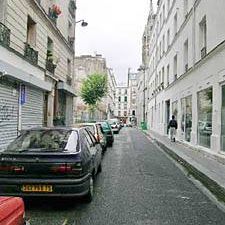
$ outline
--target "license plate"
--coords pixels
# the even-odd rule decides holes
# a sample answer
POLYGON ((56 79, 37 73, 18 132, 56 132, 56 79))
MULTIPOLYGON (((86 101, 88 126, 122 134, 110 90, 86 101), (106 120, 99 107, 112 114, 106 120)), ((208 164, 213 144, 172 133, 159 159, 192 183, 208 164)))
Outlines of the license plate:
POLYGON ((23 192, 52 192, 53 190, 52 185, 23 185, 21 189, 23 192))

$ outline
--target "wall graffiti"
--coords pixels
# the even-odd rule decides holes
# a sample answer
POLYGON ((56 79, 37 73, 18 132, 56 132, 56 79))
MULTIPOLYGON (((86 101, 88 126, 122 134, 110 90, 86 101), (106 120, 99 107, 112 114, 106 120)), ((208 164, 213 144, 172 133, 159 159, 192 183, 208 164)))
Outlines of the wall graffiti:
POLYGON ((7 125, 4 123, 11 120, 13 120, 13 119, 15 116, 16 107, 10 104, 4 102, 0 102, 0 127, 3 126, 7 125))

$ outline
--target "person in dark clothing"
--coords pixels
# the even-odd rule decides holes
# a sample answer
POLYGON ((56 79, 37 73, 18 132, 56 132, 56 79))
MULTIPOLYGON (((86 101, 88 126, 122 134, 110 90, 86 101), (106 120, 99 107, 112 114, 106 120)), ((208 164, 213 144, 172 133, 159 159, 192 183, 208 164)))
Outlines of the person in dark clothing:
POLYGON ((175 117, 176 116, 172 115, 172 119, 169 121, 168 128, 170 131, 170 135, 171 141, 175 142, 175 139, 177 127, 177 120, 176 122, 175 117))

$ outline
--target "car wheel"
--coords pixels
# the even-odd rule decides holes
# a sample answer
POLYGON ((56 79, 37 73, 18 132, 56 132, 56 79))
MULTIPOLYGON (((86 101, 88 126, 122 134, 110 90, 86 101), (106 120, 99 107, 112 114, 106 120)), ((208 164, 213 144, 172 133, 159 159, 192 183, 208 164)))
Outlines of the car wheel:
POLYGON ((98 173, 101 173, 102 171, 102 164, 100 163, 98 167, 98 173))
POLYGON ((89 186, 87 195, 85 196, 85 200, 88 204, 89 203, 92 201, 94 193, 94 183, 92 175, 89 180, 89 186))

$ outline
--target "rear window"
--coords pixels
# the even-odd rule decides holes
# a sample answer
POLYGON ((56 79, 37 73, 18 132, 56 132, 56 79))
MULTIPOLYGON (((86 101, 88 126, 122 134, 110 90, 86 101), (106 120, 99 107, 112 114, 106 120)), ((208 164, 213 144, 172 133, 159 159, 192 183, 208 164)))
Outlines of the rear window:
POLYGON ((78 135, 77 131, 65 130, 29 130, 31 131, 26 131, 23 133, 18 137, 7 147, 6 152, 21 152, 26 151, 30 152, 34 151, 47 152, 55 151, 60 152, 65 151, 74 152, 79 151, 78 142, 78 135))
POLYGON ((108 125, 109 124, 105 122, 101 122, 100 125, 101 125, 103 130, 107 130, 110 129, 108 125))

